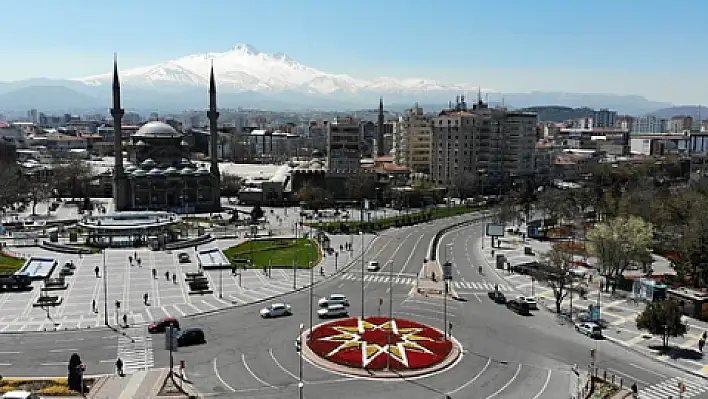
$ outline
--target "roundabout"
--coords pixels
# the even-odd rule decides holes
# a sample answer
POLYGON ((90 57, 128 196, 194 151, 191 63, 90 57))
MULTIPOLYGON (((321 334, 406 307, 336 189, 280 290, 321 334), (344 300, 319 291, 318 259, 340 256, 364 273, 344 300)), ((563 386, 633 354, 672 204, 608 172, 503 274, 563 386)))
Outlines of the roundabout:
POLYGON ((306 343, 303 353, 307 360, 323 368, 339 373, 372 378, 389 378, 412 377, 431 373, 445 369, 454 363, 461 353, 460 347, 454 340, 435 328, 412 320, 397 318, 367 317, 342 319, 325 323, 315 326, 310 334, 305 334, 301 337, 306 343))

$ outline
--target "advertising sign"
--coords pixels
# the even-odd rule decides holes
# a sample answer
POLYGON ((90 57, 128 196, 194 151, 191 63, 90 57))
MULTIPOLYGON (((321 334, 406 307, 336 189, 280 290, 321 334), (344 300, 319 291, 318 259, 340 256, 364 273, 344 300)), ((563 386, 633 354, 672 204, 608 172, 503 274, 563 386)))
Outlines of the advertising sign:
POLYGON ((505 234, 505 225, 501 224, 488 223, 486 226, 486 235, 492 237, 503 237, 505 234))

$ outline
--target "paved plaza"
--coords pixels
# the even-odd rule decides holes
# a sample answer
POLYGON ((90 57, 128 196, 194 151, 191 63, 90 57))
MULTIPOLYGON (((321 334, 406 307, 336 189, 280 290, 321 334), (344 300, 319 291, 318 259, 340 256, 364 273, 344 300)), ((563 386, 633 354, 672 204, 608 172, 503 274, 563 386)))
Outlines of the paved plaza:
MULTIPOLYGON (((307 270, 279 269, 275 267, 269 277, 261 270, 245 270, 242 275, 232 275, 231 270, 205 270, 213 294, 201 295, 189 295, 188 285, 185 281, 185 273, 198 271, 195 248, 169 252, 160 252, 143 249, 110 249, 104 252, 107 276, 103 276, 103 255, 74 255, 60 254, 36 248, 22 248, 22 253, 33 256, 55 257, 60 265, 72 261, 76 264, 75 275, 67 278, 68 288, 64 290, 49 292, 62 298, 62 304, 48 310, 31 306, 40 294, 41 282, 33 283, 34 289, 29 292, 0 293, 0 332, 37 331, 60 329, 93 328, 105 325, 104 301, 107 305, 109 324, 122 326, 124 314, 129 325, 141 324, 164 317, 180 317, 263 300, 283 294, 309 285, 311 275, 316 283, 335 271, 334 257, 330 256, 311 273, 307 270), (179 263, 177 257, 180 252, 186 252, 191 258, 191 263, 179 263), (135 256, 141 260, 140 265, 135 261, 131 264, 128 259, 135 256), (104 282, 107 282, 107 303, 104 298, 104 282), (323 266, 325 270, 325 277, 319 273, 323 266), (144 304, 144 296, 147 292, 149 300, 144 304), (152 274, 152 269, 157 269, 156 278, 152 274), (173 283, 172 276, 176 272, 177 278, 173 283), (93 300, 96 305, 96 311, 92 310, 93 300), (99 277, 94 271, 99 266, 99 277), (169 280, 164 273, 170 273, 169 280), (116 309, 116 301, 121 302, 116 309)), ((339 257, 337 261, 340 268, 359 255, 360 240, 354 240, 354 250, 339 257)), ((216 247, 225 248, 237 244, 240 240, 219 240, 197 249, 201 250, 216 247)), ((347 241, 349 237, 332 237, 334 248, 347 241)), ((366 245, 374 237, 367 237, 366 245)), ((58 275, 59 267, 53 274, 58 275)))

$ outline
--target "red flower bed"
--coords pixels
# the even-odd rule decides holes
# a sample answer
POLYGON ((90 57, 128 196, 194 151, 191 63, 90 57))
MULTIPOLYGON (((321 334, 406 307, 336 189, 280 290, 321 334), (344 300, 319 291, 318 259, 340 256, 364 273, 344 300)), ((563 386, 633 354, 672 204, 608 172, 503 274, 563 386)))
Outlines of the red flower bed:
POLYGON ((357 318, 341 319, 324 324, 314 329, 307 344, 311 350, 319 356, 333 362, 351 367, 378 370, 388 367, 399 370, 409 370, 429 367, 443 360, 452 350, 452 342, 444 337, 441 332, 423 324, 403 319, 394 319, 392 324, 386 317, 368 317, 361 321, 357 318))

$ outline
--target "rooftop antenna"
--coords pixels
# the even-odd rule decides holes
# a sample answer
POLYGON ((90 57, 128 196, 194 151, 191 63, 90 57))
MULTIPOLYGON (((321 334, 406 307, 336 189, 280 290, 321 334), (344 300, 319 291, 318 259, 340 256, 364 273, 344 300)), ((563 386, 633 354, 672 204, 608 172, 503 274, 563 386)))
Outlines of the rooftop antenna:
POLYGON ((481 88, 478 84, 477 92, 477 96, 478 104, 481 104, 482 102, 481 92, 481 88))

